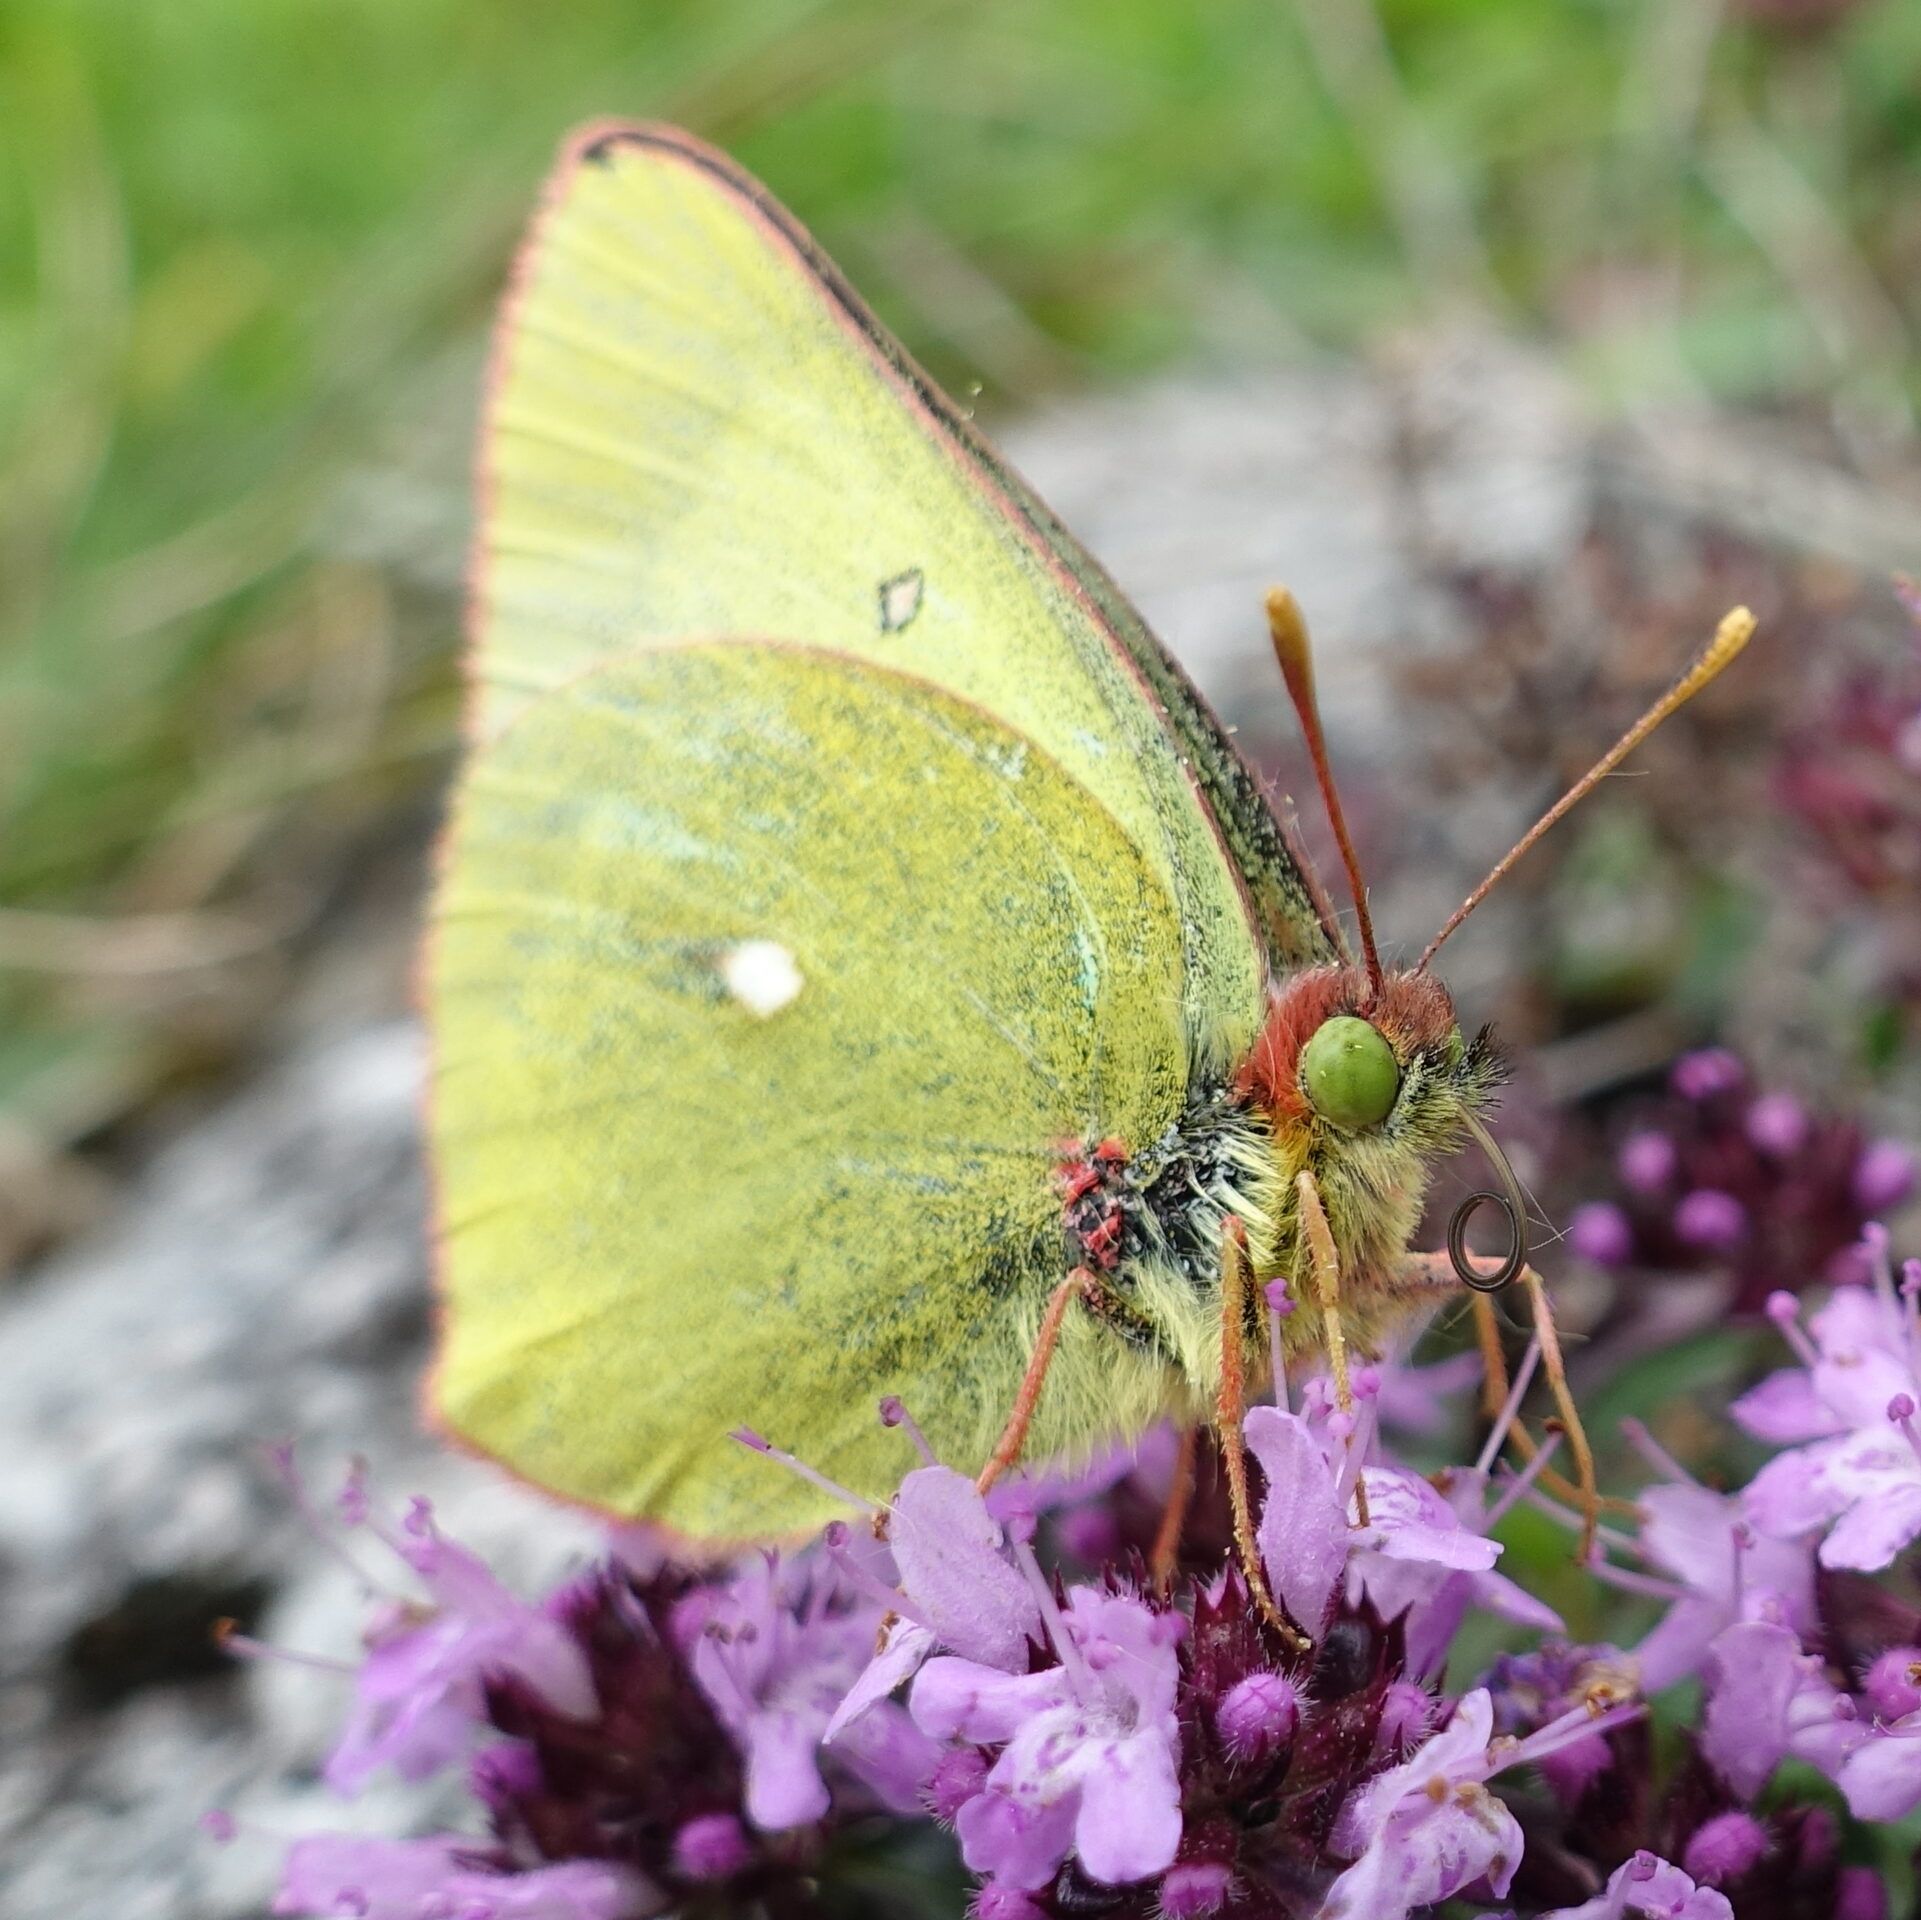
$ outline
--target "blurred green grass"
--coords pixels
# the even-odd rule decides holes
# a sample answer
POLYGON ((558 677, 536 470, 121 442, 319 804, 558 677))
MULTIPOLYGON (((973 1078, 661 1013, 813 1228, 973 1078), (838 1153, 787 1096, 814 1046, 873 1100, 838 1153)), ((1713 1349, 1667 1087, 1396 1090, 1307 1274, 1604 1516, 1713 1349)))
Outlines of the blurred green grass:
POLYGON ((173 0, 155 7, 0 0, 0 1194, 194 1062, 220 1056, 274 995, 274 961, 321 913, 346 851, 433 774, 451 736, 450 657, 478 347, 513 238, 560 133, 591 114, 676 118, 732 149, 808 221, 937 374, 996 409, 1193 354, 1236 360, 1364 342, 1384 329, 1465 308, 1555 337, 1605 401, 1682 397, 1823 409, 1884 439, 1911 427, 1921 255, 1921 11, 1898 0, 1852 6, 1833 32, 1784 31, 1704 0, 1260 0, 973 0, 574 0, 173 0))

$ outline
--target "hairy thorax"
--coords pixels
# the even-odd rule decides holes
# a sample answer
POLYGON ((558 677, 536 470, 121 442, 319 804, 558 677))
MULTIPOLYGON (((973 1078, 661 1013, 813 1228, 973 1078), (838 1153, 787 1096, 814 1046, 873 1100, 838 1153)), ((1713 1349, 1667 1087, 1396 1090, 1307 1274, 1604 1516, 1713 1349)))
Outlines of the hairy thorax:
MULTIPOLYGON (((1291 1353, 1324 1345, 1327 1308, 1312 1277, 1300 1217, 1299 1175, 1311 1173, 1333 1234, 1340 1278, 1338 1311, 1349 1343, 1370 1350, 1433 1298, 1431 1285, 1406 1273, 1406 1253, 1421 1216, 1429 1164, 1441 1135, 1453 1132, 1444 1086, 1411 1081, 1408 1111, 1389 1125, 1357 1132, 1337 1129, 1314 1112, 1299 1088, 1299 1050, 1321 1022, 1356 1005, 1363 985, 1350 970, 1327 967, 1296 974, 1276 988, 1264 1032, 1248 1055, 1231 1073, 1197 1077, 1181 1115, 1157 1140, 1135 1148, 1115 1139, 1064 1147, 1058 1172, 1069 1263, 1085 1268, 1099 1284, 1089 1303, 1136 1359, 1167 1362, 1202 1398, 1215 1391, 1221 1368, 1223 1241, 1230 1219, 1244 1227, 1252 1279, 1242 1336, 1249 1376, 1262 1380, 1269 1370, 1268 1289, 1277 1280, 1285 1289, 1282 1344, 1291 1353)), ((1418 1077, 1422 1062, 1457 1057, 1460 1045, 1446 991, 1425 977, 1391 976, 1371 1015, 1418 1077)))

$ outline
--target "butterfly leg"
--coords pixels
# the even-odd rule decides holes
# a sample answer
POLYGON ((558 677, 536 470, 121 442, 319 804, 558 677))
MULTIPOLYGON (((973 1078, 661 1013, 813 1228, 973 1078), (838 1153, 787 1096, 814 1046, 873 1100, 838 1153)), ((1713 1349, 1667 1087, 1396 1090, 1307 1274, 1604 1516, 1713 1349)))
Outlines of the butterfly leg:
POLYGON ((1058 1343, 1066 1313, 1076 1299, 1091 1301, 1100 1293, 1100 1282, 1086 1267, 1077 1267, 1055 1287, 1044 1310, 1034 1344, 1013 1405, 995 1448, 977 1478, 977 1490, 984 1494, 1019 1458, 1058 1343))
POLYGON ((1528 1293, 1542 1357, 1542 1364, 1576 1468, 1578 1504, 1583 1518, 1580 1552, 1584 1564, 1593 1554, 1600 1505, 1592 1450, 1566 1378, 1563 1357, 1545 1285, 1531 1267, 1524 1267, 1518 1278, 1528 1293))
POLYGON ((1353 1415, 1354 1404, 1344 1331, 1339 1312, 1339 1266, 1334 1240, 1313 1174, 1305 1169, 1296 1178, 1301 1221, 1323 1323, 1323 1339, 1328 1354, 1337 1403, 1343 1413, 1353 1415))
POLYGON ((1260 1562, 1252 1519, 1243 1431, 1245 1412, 1245 1330, 1250 1291, 1245 1229, 1241 1221, 1231 1216, 1223 1222, 1221 1287, 1222 1305, 1221 1375, 1217 1417, 1222 1455, 1228 1483, 1236 1549, 1249 1590, 1261 1611, 1295 1653, 1310 1651, 1313 1643, 1273 1597, 1260 1562))
POLYGON ((1160 1592, 1166 1594, 1171 1588, 1186 1520, 1191 1506, 1198 1467, 1199 1426, 1188 1423, 1181 1428, 1173 1478, 1149 1556, 1149 1575, 1160 1592))
MULTIPOLYGON (((1323 1322, 1323 1336, 1334 1384, 1337 1404, 1343 1414, 1353 1417, 1354 1403, 1344 1329, 1340 1314, 1338 1253, 1313 1173, 1303 1168, 1296 1181, 1301 1223, 1323 1322)), ((1365 1482, 1356 1476, 1355 1491, 1358 1522, 1364 1527, 1370 1524, 1365 1482)))
MULTIPOLYGON (((1627 1504, 1603 1499, 1598 1492, 1592 1450, 1566 1378, 1564 1360, 1544 1282, 1532 1267, 1524 1266, 1515 1278, 1526 1290, 1541 1350, 1543 1371, 1556 1405, 1559 1426, 1567 1438, 1577 1477, 1573 1483, 1551 1469, 1542 1472, 1540 1484, 1575 1504, 1583 1515, 1582 1556, 1584 1560, 1592 1547, 1600 1510, 1627 1504)), ((1490 1418, 1499 1413, 1509 1394, 1509 1380, 1495 1307, 1491 1295, 1475 1291, 1470 1298, 1483 1365, 1483 1405, 1490 1418)), ((1463 1291, 1448 1253, 1410 1254, 1402 1272, 1419 1290, 1463 1291)), ((1532 1460, 1539 1446, 1518 1416, 1510 1426, 1510 1437, 1524 1463, 1532 1460)), ((1491 1258, 1483 1263, 1490 1269, 1499 1264, 1491 1258)))

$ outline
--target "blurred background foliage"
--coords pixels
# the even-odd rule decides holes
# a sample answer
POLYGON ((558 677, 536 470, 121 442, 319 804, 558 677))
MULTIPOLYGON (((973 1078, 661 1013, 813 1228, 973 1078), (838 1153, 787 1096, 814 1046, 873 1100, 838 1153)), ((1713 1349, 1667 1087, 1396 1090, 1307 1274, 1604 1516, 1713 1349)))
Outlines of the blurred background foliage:
POLYGON ((370 838, 432 785, 450 745, 463 483, 486 320, 533 190, 563 129, 592 114, 673 118, 726 146, 776 186, 937 374, 993 412, 1181 358, 1234 362, 1342 348, 1465 310, 1549 338, 1602 406, 1625 412, 1705 399, 1806 415, 1862 471, 1903 457, 1921 387, 1913 345, 1921 290, 1921 7, 1897 0, 1203 0, 568 0, 173 0, 146 6, 0 0, 0 1194, 12 1195, 0 1258, 58 1228, 64 1155, 243 1041, 370 838))

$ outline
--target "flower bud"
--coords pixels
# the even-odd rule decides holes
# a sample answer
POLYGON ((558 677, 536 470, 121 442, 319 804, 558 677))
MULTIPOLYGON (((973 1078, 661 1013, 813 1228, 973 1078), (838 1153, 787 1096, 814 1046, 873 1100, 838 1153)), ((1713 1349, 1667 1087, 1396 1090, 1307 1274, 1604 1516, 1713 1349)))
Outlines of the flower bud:
POLYGON ((1573 1253, 1598 1265, 1612 1267, 1625 1264, 1632 1255, 1634 1240, 1633 1227, 1624 1211, 1610 1201, 1587 1202, 1576 1208, 1568 1223, 1567 1244, 1573 1253))
POLYGON ((1838 1873, 1834 1911, 1835 1920, 1888 1920, 1889 1905, 1886 1884, 1878 1870, 1864 1866, 1843 1866, 1838 1873))
POLYGON ((1124 1546, 1120 1520, 1109 1504, 1089 1502, 1067 1510, 1058 1517, 1057 1525, 1060 1542, 1067 1553, 1084 1562, 1096 1565, 1120 1556, 1124 1546))
POLYGON ((1617 1171, 1622 1181, 1630 1190, 1643 1195, 1653 1194, 1668 1186, 1674 1177, 1678 1166, 1678 1153, 1674 1142, 1667 1134, 1651 1129, 1644 1129, 1629 1136, 1622 1144, 1617 1157, 1617 1171))
POLYGON ((1738 1809, 1715 1816, 1698 1828, 1688 1841, 1681 1864, 1685 1872, 1699 1884, 1719 1887, 1742 1878, 1758 1864, 1770 1846, 1766 1830, 1750 1815, 1738 1809))
POLYGON ((1916 1164, 1913 1154, 1899 1142, 1885 1139, 1869 1143, 1857 1158, 1852 1175, 1852 1189, 1855 1200, 1864 1212, 1873 1214, 1889 1211, 1899 1206, 1911 1196, 1916 1183, 1916 1164))
POLYGON ((1737 1089, 1742 1085, 1745 1075, 1739 1059, 1727 1049, 1709 1048, 1689 1053, 1676 1062, 1670 1078, 1674 1091, 1689 1101, 1700 1102, 1737 1089))
POLYGON ((984 1756, 974 1747, 962 1747, 945 1752, 936 1764, 926 1789, 926 1801, 935 1818, 951 1826, 964 1805, 983 1789, 989 1766, 984 1756))
POLYGON ((1905 1645, 1889 1649, 1873 1660, 1864 1677, 1862 1690, 1875 1714, 1884 1721, 1898 1719, 1921 1707, 1921 1684, 1917 1684, 1916 1672, 1921 1666, 1921 1648, 1905 1645))
POLYGON ((1219 1861, 1200 1859, 1178 1863, 1169 1870, 1162 1883, 1159 1899, 1160 1912, 1167 1920, 1207 1920, 1223 1907, 1232 1888, 1232 1873, 1227 1865, 1219 1861))
POLYGON ((1238 1681, 1221 1700, 1215 1715, 1216 1730, 1224 1748, 1235 1760, 1256 1761, 1269 1757, 1293 1737, 1300 1716, 1299 1695, 1293 1683, 1281 1675, 1259 1670, 1238 1681))
POLYGON ((1751 1142, 1764 1153, 1779 1159, 1789 1158, 1800 1151, 1808 1136, 1809 1118, 1806 1110, 1793 1095, 1782 1092, 1763 1094, 1753 1102, 1746 1117, 1746 1131, 1751 1142))
POLYGON ((1673 1225, 1676 1236, 1689 1245, 1706 1251, 1723 1252, 1731 1249, 1745 1236, 1748 1215, 1740 1202, 1731 1195, 1714 1188, 1700 1188, 1684 1196, 1674 1212, 1673 1225))
POLYGON ((1411 1749, 1426 1735, 1432 1716, 1434 1702, 1425 1689, 1409 1681, 1395 1681, 1387 1690, 1378 1724, 1377 1743, 1379 1750, 1390 1755, 1411 1749))
POLYGON ((673 1842, 673 1863, 676 1871, 686 1879, 710 1884, 731 1878, 750 1862, 753 1848, 739 1820, 733 1813, 717 1812, 689 1819, 679 1830, 673 1842))

